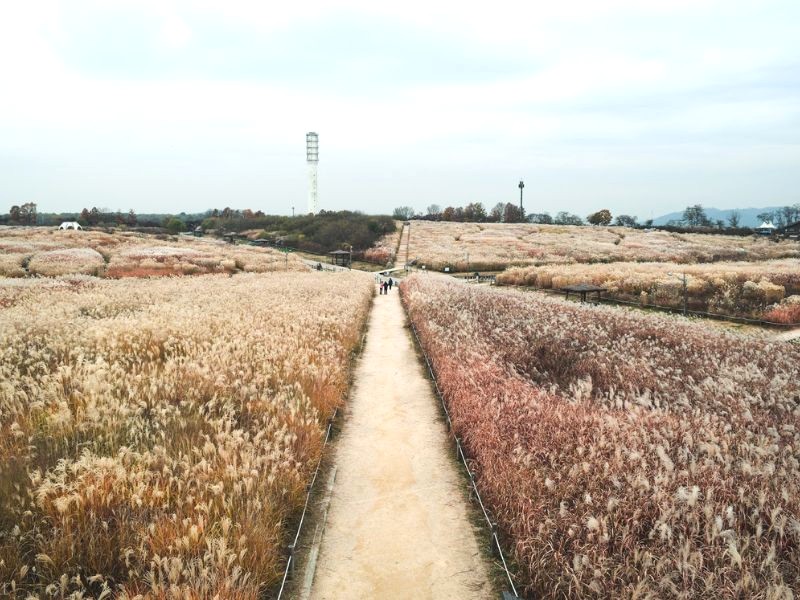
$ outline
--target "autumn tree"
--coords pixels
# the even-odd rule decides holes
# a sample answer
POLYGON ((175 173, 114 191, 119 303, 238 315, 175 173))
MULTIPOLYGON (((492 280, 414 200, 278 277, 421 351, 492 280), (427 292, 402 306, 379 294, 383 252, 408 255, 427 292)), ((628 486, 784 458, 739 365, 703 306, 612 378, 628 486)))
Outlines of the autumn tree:
POLYGON ((463 216, 464 214, 464 221, 469 222, 482 222, 486 220, 487 214, 483 204, 479 202, 474 202, 467 205, 464 209, 463 216))
POLYGON ((518 223, 525 222, 525 217, 524 210, 520 209, 520 207, 515 204, 507 203, 504 208, 503 215, 503 222, 508 223, 518 223))
POLYGON ((612 222, 612 217, 611 212, 607 209, 601 209, 601 210, 591 214, 587 218, 588 222, 593 225, 608 225, 612 222))
POLYGON ((19 209, 18 223, 26 225, 36 225, 37 209, 37 204, 30 202, 22 204, 19 209))

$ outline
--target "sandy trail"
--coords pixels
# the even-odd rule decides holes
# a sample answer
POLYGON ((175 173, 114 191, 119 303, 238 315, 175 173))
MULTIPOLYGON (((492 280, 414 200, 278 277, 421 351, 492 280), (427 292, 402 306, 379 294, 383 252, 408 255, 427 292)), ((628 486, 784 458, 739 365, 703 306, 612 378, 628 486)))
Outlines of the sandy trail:
POLYGON ((776 341, 791 341, 800 338, 800 328, 799 328, 781 332, 774 335, 772 339, 776 341))
POLYGON ((314 599, 367 598, 494 598, 486 566, 467 512, 464 482, 460 479, 437 408, 437 402, 412 346, 396 288, 388 296, 377 296, 370 318, 365 351, 357 367, 353 392, 349 401, 348 414, 335 454, 337 474, 311 595, 314 599))

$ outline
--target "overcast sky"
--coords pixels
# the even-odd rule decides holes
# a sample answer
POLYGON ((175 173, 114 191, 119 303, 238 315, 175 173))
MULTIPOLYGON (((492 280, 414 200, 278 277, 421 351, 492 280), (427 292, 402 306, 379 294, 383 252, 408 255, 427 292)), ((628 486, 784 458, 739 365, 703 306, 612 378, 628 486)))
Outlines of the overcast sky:
POLYGON ((287 214, 306 207, 305 132, 320 133, 319 208, 386 212, 397 206, 455 205, 517 201, 519 178, 525 179, 525 208, 531 212, 568 210, 583 215, 603 207, 648 218, 695 203, 721 208, 800 203, 800 2, 796 0, 565 0, 543 2, 333 1, 53 1, 19 0, 0 4, 0 212, 26 200, 38 203, 40 211, 74 211, 93 206, 144 212, 188 212, 227 206, 287 214))

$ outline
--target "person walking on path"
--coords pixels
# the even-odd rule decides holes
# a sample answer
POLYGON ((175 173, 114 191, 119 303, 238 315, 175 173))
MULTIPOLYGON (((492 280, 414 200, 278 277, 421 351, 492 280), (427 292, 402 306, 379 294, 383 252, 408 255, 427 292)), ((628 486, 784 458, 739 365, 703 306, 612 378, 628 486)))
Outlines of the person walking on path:
POLYGON ((383 284, 383 291, 384 295, 388 295, 389 285, 389 283, 385 281, 383 284))
POLYGON ((381 281, 380 280, 378 284, 379 290, 379 295, 383 295, 384 287, 384 283, 381 281))
POLYGON ((390 291, 391 290, 393 286, 393 279, 390 277, 388 281, 388 285, 390 291))

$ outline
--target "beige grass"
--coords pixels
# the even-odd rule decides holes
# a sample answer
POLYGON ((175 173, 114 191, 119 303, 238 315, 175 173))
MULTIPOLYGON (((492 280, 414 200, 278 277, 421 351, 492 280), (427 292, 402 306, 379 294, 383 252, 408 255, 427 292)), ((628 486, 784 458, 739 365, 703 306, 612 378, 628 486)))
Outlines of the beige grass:
POLYGON ((683 296, 681 275, 686 272, 688 295, 693 308, 743 316, 760 316, 770 305, 778 303, 786 296, 800 294, 800 259, 784 259, 756 262, 724 262, 687 265, 672 263, 632 263, 582 264, 534 266, 511 268, 497 276, 498 283, 553 289, 579 283, 589 283, 607 288, 607 295, 615 298, 649 304, 680 306, 683 296))
POLYGON ((523 224, 485 224, 412 221, 410 255, 430 269, 440 270, 447 266, 459 271, 476 270, 501 270, 510 265, 627 261, 692 263, 728 260, 761 260, 794 257, 800 257, 800 243, 788 241, 778 243, 759 237, 741 237, 699 234, 678 234, 656 231, 648 233, 642 230, 617 227, 585 227, 523 224))
POLYGON ((256 598, 278 579, 288 529, 303 500, 308 476, 320 453, 323 426, 333 407, 341 404, 348 385, 349 355, 359 340, 372 291, 372 279, 362 274, 275 273, 181 278, 104 280, 85 276, 56 279, 0 279, 0 596, 83 597, 212 598, 256 598))
POLYGON ((192 275, 214 273, 265 272, 290 270, 295 271, 307 270, 297 257, 285 255, 273 249, 227 244, 218 240, 185 236, 154 236, 128 232, 108 233, 92 231, 58 231, 51 228, 32 228, 13 227, 0 229, 0 276, 19 277, 30 275, 51 276, 75 274, 93 274, 109 278, 157 276, 192 275))
POLYGON ((92 248, 69 248, 65 249, 38 252, 33 255, 29 262, 28 267, 29 272, 34 275, 40 275, 49 277, 70 274, 101 275, 105 266, 105 262, 103 256, 92 248))

